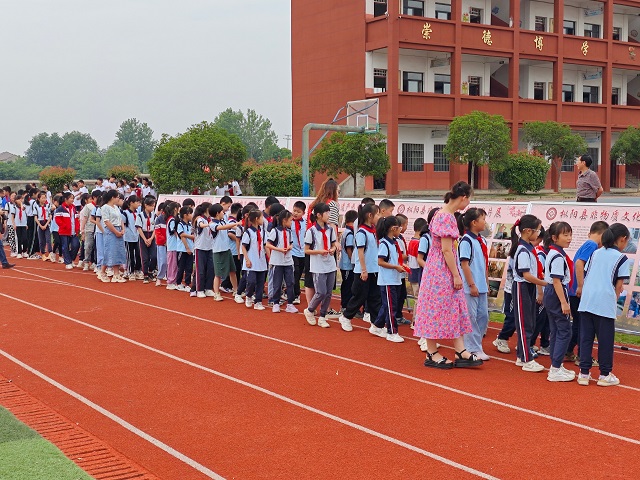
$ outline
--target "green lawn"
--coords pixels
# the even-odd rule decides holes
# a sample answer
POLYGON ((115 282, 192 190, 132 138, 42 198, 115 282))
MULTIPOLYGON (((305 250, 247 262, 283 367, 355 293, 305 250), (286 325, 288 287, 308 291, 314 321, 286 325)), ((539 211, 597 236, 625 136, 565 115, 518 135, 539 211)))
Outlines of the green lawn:
POLYGON ((91 478, 71 461, 63 455, 61 451, 51 443, 41 437, 35 432, 19 421, 7 410, 0 407, 0 479, 7 480, 87 480, 91 478))

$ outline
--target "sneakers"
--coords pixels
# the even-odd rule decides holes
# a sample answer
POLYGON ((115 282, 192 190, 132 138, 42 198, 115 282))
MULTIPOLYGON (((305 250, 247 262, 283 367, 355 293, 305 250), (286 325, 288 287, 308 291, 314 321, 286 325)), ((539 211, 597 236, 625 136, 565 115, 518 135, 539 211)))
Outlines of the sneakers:
POLYGON ((402 343, 404 342, 404 338, 402 337, 397 333, 393 334, 387 334, 386 336, 386 340, 391 342, 398 343, 402 343))
POLYGON ((220 302, 218 301, 222 301, 225 299, 220 295, 222 294, 213 292, 213 298, 214 300, 220 302))
POLYGON ((529 360, 531 361, 522 364, 522 370, 526 372, 539 372, 544 370, 544 366, 538 363, 534 360, 529 360))
POLYGON ((148 276, 145 276, 143 280, 143 284, 149 284, 150 281, 148 276))
POLYGON ((363 321, 368 322, 366 323, 371 323, 371 317, 370 313, 364 313, 363 317, 363 321))
POLYGON ((162 286, 162 281, 159 279, 157 279, 155 283, 155 286, 158 287, 162 286))
POLYGON ((14 267, 15 267, 16 264, 8 263, 9 262, 2 264, 2 269, 10 269, 14 267))
POLYGON ((72 270, 74 268, 73 265, 74 264, 69 264, 65 265, 65 268, 68 270, 72 270))
POLYGON ((103 282, 105 283, 109 283, 111 281, 107 275, 100 274, 99 276, 98 274, 98 279, 103 282))
POLYGON ((272 307, 272 313, 279 313, 280 311, 280 305, 278 304, 274 304, 272 307))
POLYGON ((292 305, 296 305, 300 304, 300 298, 299 296, 295 298, 292 303, 294 304, 292 305))
POLYGON ((329 309, 326 315, 326 318, 338 318, 341 316, 341 312, 338 312, 333 309, 329 309))
POLYGON ((590 381, 592 379, 590 374, 584 374, 580 373, 577 378, 577 383, 580 385, 584 386, 588 386, 590 381))
MULTIPOLYGON (((65 258, 61 257, 58 259, 58 263, 63 264, 64 264, 64 259, 65 258)), ((25 253, 24 255, 26 255, 25 253)))
POLYGON ((345 315, 340 315, 339 320, 341 327, 343 331, 349 332, 353 330, 353 327, 350 319, 349 319, 343 316, 345 315))
POLYGON ((166 289, 169 290, 177 290, 178 286, 175 284, 167 284, 166 289))
POLYGON ((285 310, 286 313, 299 313, 299 310, 292 304, 288 304, 285 310))
POLYGON ((232 290, 225 287, 221 287, 223 286, 219 287, 219 290, 225 293, 233 293, 232 290))
POLYGON ((114 273, 114 271, 112 267, 108 267, 106 270, 106 275, 110 277, 112 277, 114 273))
POLYGON ((235 293, 234 298, 235 303, 240 304, 244 303, 244 300, 241 295, 236 294, 235 293))
POLYGON ((215 294, 213 290, 206 289, 204 292, 207 297, 214 297, 215 294))
POLYGON ((569 361, 574 362, 578 361, 579 363, 579 357, 573 353, 566 353, 565 356, 564 361, 569 361))
POLYGON ((308 309, 304 309, 303 312, 304 315, 307 322, 308 323, 313 326, 314 325, 316 325, 316 321, 314 313, 310 312, 308 309))
POLYGON ((598 386, 612 386, 619 385, 620 381, 613 373, 609 373, 607 376, 600 375, 598 380, 597 383, 598 386))
POLYGON ((511 352, 507 341, 499 338, 495 338, 497 339, 492 342, 497 349, 500 353, 502 353, 507 354, 511 352))
POLYGON ((198 291, 196 295, 197 298, 206 298, 206 295, 204 291, 198 291))
POLYGON ((142 272, 141 271, 137 271, 136 273, 135 271, 135 279, 138 280, 143 280, 144 278, 144 276, 142 272))
POLYGON ((423 346, 421 345, 426 345, 427 341, 427 339, 423 337, 421 337, 418 341, 418 345, 423 346))
POLYGON ((515 362, 515 364, 517 367, 521 367, 525 364, 524 363, 520 358, 517 358, 515 362))
POLYGON ((561 367, 559 368, 551 367, 547 376, 547 380, 551 382, 572 382, 575 378, 575 372, 570 371, 565 369, 561 367))
POLYGON ((317 323, 318 326, 322 328, 329 328, 330 326, 325 317, 319 317, 317 323))
POLYGON ((253 309, 256 310, 265 310, 265 308, 263 304, 261 303, 256 303, 253 305, 253 309))
POLYGON ((245 305, 248 309, 249 308, 253 307, 253 300, 251 298, 247 297, 245 301, 245 305))
POLYGON ((111 282, 116 283, 126 283, 127 280, 125 279, 120 275, 114 275, 111 280, 111 282))
POLYGON ((197 292, 193 291, 189 291, 189 296, 195 298, 197 297, 197 292))
POLYGON ((373 324, 372 323, 369 329, 369 333, 370 333, 377 336, 382 338, 386 338, 387 336, 387 332, 385 328, 379 328, 377 327, 373 324))
POLYGON ((130 273, 126 273, 125 272, 124 277, 129 279, 129 281, 135 281, 136 279, 136 277, 134 273, 128 274, 130 273))
POLYGON ((89 271, 89 264, 87 263, 85 263, 83 269, 83 271, 89 271))
POLYGON ((550 351, 548 347, 542 347, 537 351, 538 355, 546 356, 550 356, 550 351))
POLYGON ((399 317, 401 318, 396 318, 396 321, 398 325, 402 325, 402 324, 406 325, 410 325, 411 323, 412 322, 408 319, 403 318, 405 317, 399 317))
POLYGON ((476 351, 471 353, 477 357, 477 358, 481 360, 486 361, 490 360, 490 358, 487 354, 482 351, 476 351))

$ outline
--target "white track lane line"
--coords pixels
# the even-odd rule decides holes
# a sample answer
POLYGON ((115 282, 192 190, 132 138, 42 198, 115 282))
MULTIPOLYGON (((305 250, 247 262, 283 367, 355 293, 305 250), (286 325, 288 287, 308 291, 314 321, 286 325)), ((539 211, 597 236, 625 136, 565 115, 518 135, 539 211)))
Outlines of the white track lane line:
MULTIPOLYGON (((485 479, 496 480, 498 478, 397 439, 342 418, 279 394, 259 386, 201 365, 121 335, 54 311, 8 295, 0 293, 4 297, 100 332, 189 366, 257 391, 277 399, 365 433, 455 468, 485 479)), ((77 393, 65 387, 54 380, 20 361, 1 349, 0 354, 81 401, 145 439, 183 461, 190 460, 204 469, 201 465, 178 452, 140 430, 77 393)), ((216 474, 207 469, 212 475, 216 474)), ((210 478, 223 478, 219 476, 210 478)))
MULTIPOLYGON (((640 440, 620 435, 554 416, 472 393, 392 370, 353 359, 280 339, 200 317, 146 303, 101 291, 95 291, 108 296, 189 318, 261 338, 340 360, 403 378, 488 403, 535 416, 548 420, 567 425, 612 438, 635 444, 640 445, 640 440)), ((7 295, 0 293, 1 296, 32 306, 95 329, 101 331, 102 329, 78 320, 72 319, 64 315, 7 295)), ((77 288, 93 291, 88 288, 63 282, 59 283, 77 288)))
POLYGON ((125 420, 95 403, 78 393, 63 385, 50 377, 21 361, 3 350, 0 349, 0 354, 21 367, 57 388, 118 424, 134 434, 145 440, 208 477, 217 480, 224 480, 224 478, 196 461, 179 452, 166 444, 131 424, 125 420))

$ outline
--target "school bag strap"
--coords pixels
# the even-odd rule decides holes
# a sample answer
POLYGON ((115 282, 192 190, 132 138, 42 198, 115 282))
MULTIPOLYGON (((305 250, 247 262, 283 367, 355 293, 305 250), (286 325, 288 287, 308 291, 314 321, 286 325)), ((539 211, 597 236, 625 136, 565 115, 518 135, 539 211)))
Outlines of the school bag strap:
POLYGON ((461 255, 460 250, 463 243, 464 242, 468 243, 469 247, 469 252, 470 250, 468 261, 470 266, 472 264, 473 260, 474 253, 473 244, 471 240, 468 235, 464 235, 466 236, 463 236, 458 245, 458 256, 461 260, 461 255))
POLYGON ((431 247, 431 243, 432 241, 430 235, 427 233, 425 233, 421 235, 421 238, 425 238, 425 239, 427 243, 427 248, 423 255, 423 260, 426 260, 427 257, 431 247))

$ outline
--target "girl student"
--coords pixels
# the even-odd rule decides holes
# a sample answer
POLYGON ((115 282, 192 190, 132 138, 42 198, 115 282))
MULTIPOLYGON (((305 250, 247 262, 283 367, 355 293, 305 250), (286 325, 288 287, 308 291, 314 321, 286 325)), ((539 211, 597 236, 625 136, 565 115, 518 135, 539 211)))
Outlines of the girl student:
POLYGON ((177 274, 178 270, 177 249, 179 239, 177 236, 177 226, 179 222, 178 213, 179 207, 179 203, 168 201, 165 206, 165 212, 167 228, 167 283, 166 290, 177 290, 177 274))
POLYGON ((144 277, 141 270, 142 267, 141 262, 139 242, 138 243, 139 235, 136 226, 137 210, 141 203, 140 198, 134 195, 130 195, 124 202, 122 208, 123 223, 125 228, 124 238, 126 247, 128 271, 128 278, 132 281, 139 280, 143 280, 144 277))
POLYGON ((213 240, 209 229, 211 218, 209 215, 209 208, 212 204, 208 202, 204 202, 195 208, 193 213, 192 230, 194 237, 195 272, 191 289, 192 295, 198 298, 204 298, 208 296, 214 296, 213 287, 214 268, 213 261, 213 240))
POLYGON ((400 221, 394 215, 379 219, 377 226, 377 236, 380 240, 378 251, 378 264, 379 268, 377 282, 382 301, 382 305, 376 319, 372 319, 370 332, 375 334, 392 342, 400 343, 405 341, 398 333, 396 314, 398 298, 401 290, 402 276, 408 268, 403 263, 402 251, 398 241, 401 228, 400 221))
POLYGON ((93 265, 93 260, 96 256, 95 233, 95 223, 91 222, 91 216, 96 207, 97 200, 101 195, 101 191, 94 191, 89 198, 90 201, 86 202, 79 214, 80 216, 80 230, 82 241, 84 248, 84 260, 83 271, 88 271, 91 265, 93 265))
POLYGON ((42 256, 43 262, 47 260, 52 251, 50 226, 52 218, 50 210, 47 205, 47 197, 46 192, 40 192, 37 197, 37 203, 35 219, 35 223, 37 230, 37 235, 40 255, 42 256))
POLYGON ((273 227, 266 237, 268 241, 266 247, 270 252, 269 264, 274 286, 273 295, 268 301, 273 304, 272 312, 276 313, 280 312, 280 300, 282 292, 281 286, 284 280, 286 286, 287 302, 285 312, 290 313, 298 313, 298 309, 292 304, 295 299, 294 280, 294 266, 292 253, 293 247, 291 227, 293 222, 293 214, 287 210, 282 210, 273 220, 273 227))
POLYGON ((547 284, 544 290, 543 304, 547 313, 550 329, 550 343, 549 348, 551 355, 551 366, 546 380, 553 382, 573 381, 575 377, 575 372, 565 369, 562 364, 571 338, 572 330, 569 299, 567 289, 573 274, 573 263, 567 256, 564 249, 569 248, 572 238, 572 228, 567 222, 555 222, 549 227, 548 236, 551 241, 545 264, 545 272, 544 279, 547 284))
MULTIPOLYGON (((379 312, 381 305, 380 291, 377 284, 377 277, 379 268, 377 255, 378 245, 374 226, 379 218, 379 207, 374 204, 362 204, 359 207, 358 220, 359 227, 355 236, 355 250, 353 254, 354 264, 354 277, 352 289, 353 295, 339 320, 344 331, 353 331, 351 321, 359 310, 366 303, 367 312, 379 312)), ((381 332, 373 324, 370 333, 381 336, 381 332)))
POLYGON ((354 223, 357 219, 357 211, 350 210, 345 213, 344 220, 344 230, 340 240, 341 248, 341 252, 339 260, 339 266, 341 274, 341 305, 342 311, 347 308, 348 303, 352 296, 352 288, 354 275, 353 270, 354 265, 352 261, 354 248, 354 223))
POLYGON ((305 219, 306 204, 301 201, 296 201, 293 206, 292 212, 293 216, 292 240, 293 248, 292 253, 294 264, 294 285, 295 297, 294 304, 300 304, 300 280, 305 269, 304 239, 306 233, 307 223, 305 219))
POLYGON ((265 249, 265 239, 263 233, 263 213, 259 210, 251 210, 248 214, 246 221, 247 227, 243 233, 241 243, 244 260, 243 269, 247 269, 246 294, 245 304, 248 309, 252 307, 256 310, 264 310, 265 308, 262 302, 264 291, 264 287, 267 271, 267 265, 265 249), (251 299, 255 294, 255 300, 251 299))
POLYGON ((234 297, 234 301, 237 303, 245 303, 247 280, 248 270, 246 266, 246 262, 244 260, 244 255, 241 244, 244 233, 249 226, 248 214, 253 210, 259 210, 259 207, 253 202, 248 202, 242 209, 240 214, 241 224, 236 229, 236 237, 240 239, 239 252, 239 256, 241 259, 241 275, 238 284, 238 288, 234 297))
POLYGON ((241 222, 242 218, 241 212, 243 207, 243 205, 239 203, 233 203, 228 211, 227 216, 228 221, 235 224, 235 227, 228 231, 228 236, 231 255, 232 255, 235 267, 235 274, 231 275, 231 274, 221 283, 220 288, 222 292, 234 294, 234 301, 242 270, 242 264, 241 255, 239 255, 239 246, 241 235, 238 235, 238 228, 242 228, 241 222), (232 284, 231 279, 233 275, 236 279, 236 285, 232 284))
POLYGON ((600 374, 597 382, 597 386, 614 386, 620 383, 619 379, 612 373, 615 325, 617 314, 617 301, 622 291, 624 280, 629 278, 631 262, 626 255, 621 253, 628 245, 630 233, 627 227, 619 223, 613 223, 602 235, 602 247, 593 253, 585 268, 585 275, 578 310, 580 314, 580 373, 578 377, 578 384, 585 386, 589 384, 594 336, 598 337, 598 359, 600 374))
POLYGON ((156 218, 155 209, 156 201, 154 197, 149 196, 144 198, 142 212, 137 216, 136 223, 136 227, 139 237, 139 247, 141 254, 143 278, 143 283, 149 283, 151 277, 157 266, 157 254, 155 224, 156 218))
MULTIPOLYGON (((49 260, 53 263, 59 262, 62 263, 64 262, 62 256, 61 242, 59 234, 59 228, 57 223, 52 220, 50 224, 50 230, 52 238, 52 250, 49 256, 49 260)), ((58 194, 52 197, 52 204, 49 208, 49 214, 53 220, 53 215, 56 209, 60 206, 61 198, 62 198, 60 194, 58 194)))
POLYGON ((155 238, 156 244, 157 268, 158 272, 155 287, 162 286, 162 279, 166 280, 167 268, 167 253, 166 244, 167 240, 165 208, 166 204, 167 203, 163 202, 158 205, 156 219, 154 225, 155 238))
POLYGON ((17 257, 29 258, 27 251, 27 216, 25 207, 23 204, 23 195, 18 195, 15 197, 13 213, 11 217, 11 224, 15 230, 17 250, 17 257))
MULTIPOLYGON (((224 219, 225 214, 224 207, 220 204, 213 204, 207 209, 211 219, 209 226, 210 233, 212 240, 213 262, 215 275, 213 285, 213 297, 216 302, 224 300, 220 293, 220 287, 223 281, 229 276, 234 294, 234 300, 238 285, 236 274, 236 267, 231 249, 230 238, 229 232, 234 230, 240 224, 237 222, 228 223, 224 219)), ((235 232, 233 236, 235 244, 235 232)))
POLYGON ((104 193, 100 191, 101 195, 96 199, 96 203, 91 213, 89 221, 94 224, 94 239, 96 255, 96 273, 100 279, 101 269, 104 262, 104 227, 102 221, 102 213, 103 197, 104 193))
POLYGON ((516 366, 520 366, 524 372, 539 372, 544 370, 543 366, 535 361, 530 343, 535 324, 537 305, 536 299, 537 295, 536 285, 547 286, 546 282, 538 278, 538 272, 543 268, 534 252, 534 247, 531 242, 537 239, 541 230, 541 221, 533 215, 527 214, 516 221, 511 230, 511 247, 509 256, 514 258, 513 273, 512 298, 516 330, 518 337, 516 366), (517 234, 516 230, 520 231, 520 238, 517 234))
MULTIPOLYGON (((194 236, 192 232, 191 223, 193 219, 193 209, 189 206, 185 206, 179 209, 179 219, 176 226, 176 235, 178 238, 176 249, 177 253, 177 260, 176 289, 188 292, 192 290, 190 289, 193 268, 194 236)), ((196 296, 195 290, 191 295, 196 296)))
POLYGON ((123 202, 116 190, 110 190, 105 193, 103 197, 103 204, 101 211, 104 233, 103 238, 104 258, 99 279, 103 282, 123 283, 127 281, 120 273, 120 266, 126 264, 126 250, 124 240, 124 231, 122 215, 119 206, 123 202), (110 268, 114 271, 111 280, 107 275, 106 268, 110 268))
POLYGON ((336 276, 337 266, 334 256, 337 249, 337 235, 335 229, 329 224, 330 212, 330 206, 324 203, 319 203, 314 206, 313 212, 315 217, 313 225, 307 229, 305 236, 305 254, 310 256, 309 272, 313 275, 314 295, 303 313, 309 325, 316 325, 315 310, 319 308, 319 317, 316 324, 322 328, 326 328, 330 326, 326 319, 329 309, 336 276))
POLYGON ((464 335, 464 343, 467 350, 483 361, 487 361, 491 358, 483 351, 482 342, 483 337, 486 332, 488 323, 488 251, 486 242, 481 235, 486 226, 486 212, 479 208, 469 208, 459 220, 463 227, 465 232, 458 245, 459 260, 462 272, 463 288, 473 331, 464 335))
MULTIPOLYGON (((543 303, 544 290, 542 286, 538 286, 537 306, 535 327, 531 339, 531 347, 537 355, 550 356, 549 345, 549 323, 547 313, 543 303), (540 348, 535 346, 538 336, 540 336, 540 348)), ((549 252, 549 249, 552 241, 548 231, 541 226, 541 231, 538 238, 534 243, 534 251, 540 262, 543 267, 543 271, 539 273, 538 277, 544 279, 546 259, 549 252)))

